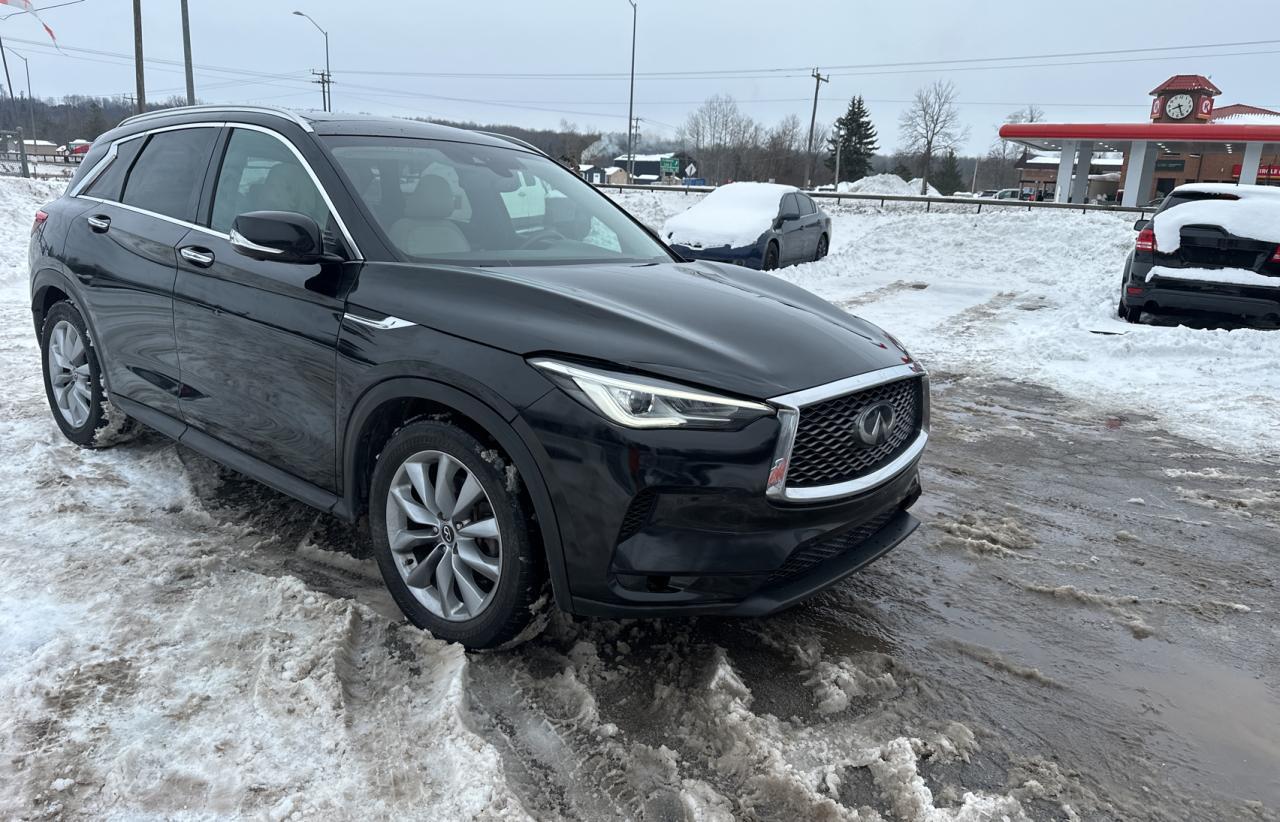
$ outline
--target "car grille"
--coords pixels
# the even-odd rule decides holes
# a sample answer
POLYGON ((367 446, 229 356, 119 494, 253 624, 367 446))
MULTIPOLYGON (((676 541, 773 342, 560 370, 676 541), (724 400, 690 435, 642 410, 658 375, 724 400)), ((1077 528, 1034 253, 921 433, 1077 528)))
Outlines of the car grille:
POLYGON ((786 581, 802 574, 822 562, 844 554, 860 546, 885 526, 899 509, 892 507, 885 510, 859 525, 831 536, 824 536, 802 544, 795 549, 782 566, 770 576, 768 583, 772 584, 786 581))
POLYGON ((786 484, 793 488, 824 486, 856 479, 876 470, 906 450, 920 430, 923 404, 921 377, 908 377, 851 394, 820 402, 801 408, 797 431, 788 466, 786 484), (856 435, 855 420, 864 409, 883 400, 892 403, 897 414, 888 439, 878 446, 866 446, 856 435))

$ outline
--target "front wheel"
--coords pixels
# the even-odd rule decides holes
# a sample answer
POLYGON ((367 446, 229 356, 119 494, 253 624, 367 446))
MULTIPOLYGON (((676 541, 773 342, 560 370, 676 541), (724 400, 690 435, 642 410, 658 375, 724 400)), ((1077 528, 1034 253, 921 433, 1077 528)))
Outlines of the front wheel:
POLYGON ((445 640, 458 642, 469 648, 495 647, 515 637, 529 622, 540 575, 528 530, 528 519, 519 494, 518 480, 493 448, 487 448, 464 430, 442 420, 412 423, 396 432, 379 455, 372 479, 369 520, 377 559, 383 578, 398 605, 412 623, 445 640))
POLYGON ((53 305, 46 314, 40 336, 44 383, 48 400, 56 422, 65 436, 78 445, 89 448, 101 448, 116 444, 133 436, 137 429, 137 423, 109 401, 103 381, 101 365, 85 322, 79 311, 67 300, 53 305))
POLYGON ((778 244, 774 241, 770 241, 767 246, 763 260, 762 267, 763 270, 774 270, 778 268, 779 260, 779 249, 778 244))

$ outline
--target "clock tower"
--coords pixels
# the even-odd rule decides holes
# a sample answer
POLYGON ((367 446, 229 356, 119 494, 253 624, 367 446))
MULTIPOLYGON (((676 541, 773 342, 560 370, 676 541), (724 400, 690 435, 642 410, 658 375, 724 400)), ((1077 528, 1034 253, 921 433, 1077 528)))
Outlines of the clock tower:
POLYGON ((1200 75, 1175 75, 1150 92, 1153 98, 1150 114, 1151 121, 1161 123, 1185 123, 1208 122, 1213 112, 1214 100, 1222 92, 1207 78, 1200 75))

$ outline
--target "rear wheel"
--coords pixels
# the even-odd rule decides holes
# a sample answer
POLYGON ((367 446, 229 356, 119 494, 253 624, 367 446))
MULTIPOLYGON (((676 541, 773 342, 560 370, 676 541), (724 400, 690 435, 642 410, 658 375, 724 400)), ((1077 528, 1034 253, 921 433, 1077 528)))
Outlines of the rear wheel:
POLYGON ((412 623, 443 639, 474 648, 493 647, 514 638, 529 621, 540 575, 528 532, 528 520, 515 483, 498 454, 461 429, 447 422, 425 421, 407 425, 394 434, 378 458, 372 481, 369 518, 376 555, 382 575, 396 602, 412 623))
POLYGON ((776 241, 770 241, 767 246, 763 260, 762 266, 763 270, 773 270, 778 268, 779 260, 779 248, 776 241))
POLYGON ((40 337, 44 381, 47 397, 56 422, 66 437, 81 447, 99 448, 117 444, 136 434, 137 424, 109 401, 103 382, 100 363, 83 317, 69 301, 62 301, 53 305, 46 314, 40 337))
POLYGON ((823 234, 820 238, 818 242, 815 258, 815 261, 821 260, 827 255, 829 247, 829 241, 827 235, 823 234))
POLYGON ((1143 310, 1141 306, 1127 306, 1122 302, 1120 306, 1120 315, 1126 322, 1133 323, 1139 323, 1143 310))

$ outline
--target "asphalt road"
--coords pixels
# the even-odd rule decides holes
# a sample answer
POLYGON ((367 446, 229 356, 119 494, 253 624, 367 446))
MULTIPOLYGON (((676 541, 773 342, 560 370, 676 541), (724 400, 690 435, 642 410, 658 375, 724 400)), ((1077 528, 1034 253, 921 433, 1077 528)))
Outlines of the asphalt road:
MULTIPOLYGON (((934 433, 924 470, 925 494, 916 509, 925 525, 897 550, 814 601, 769 619, 624 622, 555 618, 544 634, 512 651, 470 655, 468 697, 471 725, 500 749, 508 776, 529 812, 540 819, 691 818, 693 806, 706 818, 876 818, 934 818, 932 808, 962 815, 968 791, 1002 808, 1013 798, 1030 819, 1141 820, 1280 819, 1280 589, 1280 466, 1249 461, 1164 433, 1147 418, 1086 408, 1036 386, 935 374, 934 433)), ((397 612, 359 557, 368 550, 361 531, 317 516, 300 505, 224 471, 206 501, 218 516, 279 536, 251 560, 255 570, 292 574, 327 593, 358 598, 393 619, 397 612)))

